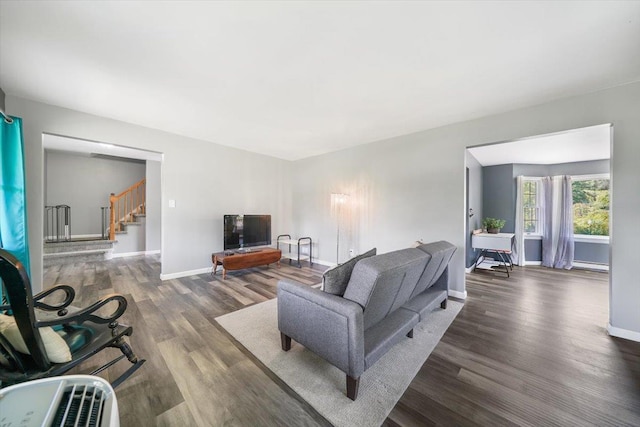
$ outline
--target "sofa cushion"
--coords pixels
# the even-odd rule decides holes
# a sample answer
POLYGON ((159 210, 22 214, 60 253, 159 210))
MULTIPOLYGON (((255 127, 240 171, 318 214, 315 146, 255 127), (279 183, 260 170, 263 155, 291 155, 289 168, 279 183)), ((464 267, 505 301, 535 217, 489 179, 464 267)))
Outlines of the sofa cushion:
POLYGON ((389 350, 396 344, 406 338, 406 334, 414 328, 419 323, 419 315, 412 311, 400 308, 389 315, 382 321, 367 330, 364 337, 365 343, 365 370, 369 368, 389 350))
POLYGON ((323 291, 335 295, 342 296, 344 293, 350 279, 354 267, 358 261, 370 257, 375 256, 378 249, 374 248, 345 262, 325 271, 323 275, 323 291))
POLYGON ((412 298, 423 292, 435 283, 445 270, 455 251, 456 247, 452 244, 446 241, 440 241, 421 245, 416 248, 431 256, 431 260, 427 265, 410 298, 412 298))
POLYGON ((360 261, 355 266, 343 297, 361 305, 363 309, 364 329, 366 330, 381 320, 407 302, 430 258, 428 254, 418 249, 408 248, 368 258, 360 261))
MULTIPOLYGON (((59 335, 49 326, 39 328, 39 332, 49 360, 54 363, 62 363, 71 361, 72 358, 70 350, 64 339, 59 335)), ((2 314, 0 314, 0 332, 18 352, 25 354, 30 354, 30 353, 13 317, 2 314)))

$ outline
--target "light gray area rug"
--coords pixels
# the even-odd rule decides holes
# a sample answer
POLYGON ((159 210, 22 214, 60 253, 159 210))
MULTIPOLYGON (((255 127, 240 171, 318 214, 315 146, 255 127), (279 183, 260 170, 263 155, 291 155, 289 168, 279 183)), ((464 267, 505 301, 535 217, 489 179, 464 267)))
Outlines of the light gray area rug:
POLYGON ((218 323, 332 424, 336 426, 379 426, 386 418, 461 309, 464 304, 449 300, 447 310, 436 308, 427 319, 414 327, 414 339, 404 339, 361 376, 359 394, 355 402, 346 397, 345 374, 293 340, 292 349, 287 352, 281 351, 280 336, 277 326, 277 298, 216 318, 218 323))

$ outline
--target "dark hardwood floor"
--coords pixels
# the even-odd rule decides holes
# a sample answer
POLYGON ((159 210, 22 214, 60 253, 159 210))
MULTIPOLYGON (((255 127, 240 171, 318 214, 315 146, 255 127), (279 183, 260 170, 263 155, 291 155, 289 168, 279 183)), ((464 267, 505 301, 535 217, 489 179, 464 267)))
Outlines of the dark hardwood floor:
MULTIPOLYGON (((510 280, 486 272, 467 275, 468 298, 463 309, 384 423, 389 426, 446 425, 612 425, 640 425, 640 344, 610 337, 605 332, 608 315, 608 274, 576 270, 569 272, 534 267, 516 268, 510 280)), ((80 303, 88 304, 101 295, 116 292, 124 294, 131 303, 123 321, 135 326, 131 344, 148 362, 117 390, 122 426, 329 425, 326 421, 223 331, 213 319, 218 316, 274 297, 278 278, 287 277, 310 285, 320 282, 323 268, 263 267, 230 273, 226 281, 206 274, 160 282, 158 257, 134 257, 101 262, 49 267, 45 272, 45 287, 64 282, 78 290, 80 303)), ((92 364, 82 366, 79 372, 86 373, 108 358, 106 354, 92 364)), ((115 378, 125 366, 104 372, 104 378, 115 378)))
POLYGON ((582 270, 551 270, 541 267, 516 267, 510 279, 488 272, 478 272, 467 275, 468 296, 464 307, 389 416, 385 424, 389 426, 470 425, 500 426, 509 425, 548 426, 640 426, 640 343, 610 337, 605 330, 608 319, 608 274, 582 270))

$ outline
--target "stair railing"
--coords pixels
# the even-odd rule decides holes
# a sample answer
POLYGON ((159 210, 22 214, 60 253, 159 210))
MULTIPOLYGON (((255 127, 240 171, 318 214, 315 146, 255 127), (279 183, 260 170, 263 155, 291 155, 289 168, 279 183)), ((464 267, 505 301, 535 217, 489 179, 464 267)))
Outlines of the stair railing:
POLYGON ((118 195, 111 193, 110 198, 110 213, 109 240, 115 240, 115 233, 121 229, 125 224, 135 222, 134 214, 145 214, 145 208, 146 180, 142 179, 118 195))
POLYGON ((44 227, 45 241, 50 242, 71 241, 71 208, 67 205, 57 205, 55 206, 45 206, 45 222, 44 227))
POLYGON ((105 240, 109 239, 110 221, 110 206, 100 207, 101 211, 101 240, 105 240))

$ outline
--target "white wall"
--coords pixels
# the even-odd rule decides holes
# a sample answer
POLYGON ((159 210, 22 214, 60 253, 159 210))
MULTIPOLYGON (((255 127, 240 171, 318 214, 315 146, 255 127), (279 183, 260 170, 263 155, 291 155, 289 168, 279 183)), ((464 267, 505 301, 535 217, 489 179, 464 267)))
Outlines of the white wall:
POLYGON ((71 206, 71 232, 73 236, 81 235, 102 234, 102 220, 100 207, 109 206, 109 199, 110 193, 118 194, 145 177, 145 162, 134 162, 123 159, 112 159, 91 157, 87 154, 46 150, 45 155, 46 162, 45 189, 45 205, 58 205, 63 204, 71 206))
POLYGON ((42 249, 44 192, 42 134, 49 133, 155 151, 164 153, 162 168, 162 275, 209 268, 211 264, 210 256, 212 252, 222 250, 222 218, 225 213, 271 213, 274 236, 291 227, 291 193, 288 162, 223 146, 32 101, 8 95, 7 108, 11 114, 22 118, 25 145, 29 238, 33 286, 36 293, 42 286, 42 249), (167 208, 169 198, 176 201, 176 208, 167 208))
POLYGON ((207 267, 211 250, 222 249, 222 214, 232 212, 272 213, 273 235, 285 233, 313 236, 320 259, 331 260, 335 257, 335 224, 329 215, 331 191, 351 194, 356 205, 351 245, 358 253, 376 245, 381 252, 406 247, 418 237, 428 241, 446 239, 459 248, 452 262, 451 287, 459 293, 464 292, 464 224, 465 147, 515 139, 612 122, 614 131, 612 159, 611 299, 610 322, 616 333, 626 333, 640 340, 640 277, 636 272, 640 254, 636 249, 640 236, 640 195, 638 191, 640 155, 640 82, 594 93, 377 142, 296 162, 290 168, 287 162, 145 128, 8 96, 7 110, 24 119, 31 252, 36 292, 41 285, 41 248, 37 239, 42 235, 43 171, 41 134, 47 132, 165 152, 162 174, 163 274, 207 267), (167 208, 168 198, 177 200, 177 208, 167 208))
POLYGON ((161 200, 161 162, 155 161, 146 161, 146 233, 145 250, 149 252, 152 251, 159 251, 161 248, 161 209, 162 205, 161 200))
POLYGON ((640 280, 635 267, 640 264, 640 252, 636 250, 640 235, 640 193, 637 188, 640 177, 640 82, 585 95, 560 100, 550 103, 381 141, 299 161, 294 164, 293 175, 299 177, 293 188, 293 215, 297 235, 309 235, 318 241, 318 258, 328 260, 335 259, 335 228, 329 214, 329 194, 336 191, 351 194, 359 210, 357 232, 351 245, 362 250, 375 246, 382 252, 406 247, 418 237, 428 241, 446 239, 459 248, 452 262, 451 286, 459 295, 465 291, 464 279, 465 213, 464 209, 465 147, 521 138, 612 122, 614 130, 612 157, 612 255, 610 324, 615 328, 628 332, 640 340, 640 280))
POLYGON ((466 267, 470 267, 473 263, 477 254, 475 250, 471 247, 471 235, 473 230, 482 228, 483 210, 483 170, 482 166, 469 150, 465 150, 466 166, 469 170, 469 186, 467 190, 469 194, 469 203, 468 208, 473 209, 473 216, 467 219, 469 226, 467 231, 466 250, 466 267))

